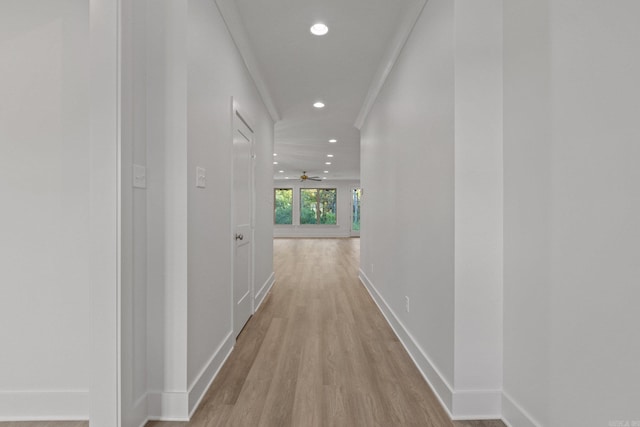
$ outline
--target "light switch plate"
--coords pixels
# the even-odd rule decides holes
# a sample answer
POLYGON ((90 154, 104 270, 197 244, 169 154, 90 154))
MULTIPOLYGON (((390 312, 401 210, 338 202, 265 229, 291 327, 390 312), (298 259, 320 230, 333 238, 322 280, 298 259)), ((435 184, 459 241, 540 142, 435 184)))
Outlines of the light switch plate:
POLYGON ((146 167, 141 165, 133 164, 133 188, 146 188, 146 167))
POLYGON ((206 186, 206 169, 201 167, 196 167, 196 187, 201 188, 205 188, 206 186))

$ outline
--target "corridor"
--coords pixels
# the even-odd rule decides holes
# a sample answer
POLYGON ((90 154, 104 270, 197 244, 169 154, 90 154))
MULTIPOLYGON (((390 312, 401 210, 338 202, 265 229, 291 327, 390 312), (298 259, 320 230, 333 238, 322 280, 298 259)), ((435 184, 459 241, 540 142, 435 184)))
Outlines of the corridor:
POLYGON ((189 423, 173 422, 151 422, 146 427, 262 426, 266 427, 359 426, 459 426, 503 427, 502 422, 451 422, 357 277, 360 239, 274 239, 274 263, 276 282, 270 294, 240 335, 233 351, 189 423))

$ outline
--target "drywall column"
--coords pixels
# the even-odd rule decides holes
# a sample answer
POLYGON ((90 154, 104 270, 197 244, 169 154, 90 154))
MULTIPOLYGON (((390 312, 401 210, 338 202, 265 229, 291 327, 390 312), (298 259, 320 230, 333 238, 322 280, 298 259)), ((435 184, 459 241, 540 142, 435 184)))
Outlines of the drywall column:
POLYGON ((120 296, 119 257, 120 253, 119 224, 120 193, 119 188, 120 147, 119 120, 120 113, 119 60, 120 51, 119 42, 120 1, 90 0, 91 70, 90 167, 90 235, 91 242, 90 265, 92 298, 91 307, 91 357, 90 422, 92 427, 120 427, 120 382, 118 377, 120 369, 120 334, 119 330, 120 296))
POLYGON ((504 1, 505 180, 504 383, 503 415, 511 426, 588 426, 634 425, 640 421, 640 378, 638 324, 640 233, 640 170, 637 163, 640 156, 640 87, 637 83, 640 72, 640 28, 637 24, 640 3, 635 0, 605 2, 593 0, 504 1))
POLYGON ((149 382, 148 408, 150 417, 168 419, 186 419, 188 412, 187 373, 187 146, 187 0, 150 0, 148 5, 147 100, 147 149, 148 163, 147 192, 149 232, 147 275, 148 279, 148 364, 149 382))
POLYGON ((146 35, 145 31, 146 1, 121 0, 122 23, 121 28, 121 154, 121 338, 121 418, 123 427, 139 427, 147 418, 147 230, 147 203, 145 178, 146 158, 146 55, 146 35))
MULTIPOLYGON (((87 419, 89 415, 89 397, 93 356, 105 363, 96 374, 100 375, 115 367, 115 331, 116 254, 116 128, 115 124, 116 86, 108 87, 116 80, 115 32, 110 25, 118 17, 110 7, 104 7, 99 14, 94 8, 97 2, 56 0, 46 2, 18 0, 0 2, 0 169, 0 237, 0 421, 63 418, 87 419), (91 351, 93 315, 95 329, 105 333, 96 337, 94 344, 105 351, 101 356, 91 351), (92 289, 108 298, 92 306, 92 289), (89 40, 109 50, 94 52, 89 40), (101 98, 89 90, 99 87, 101 98), (100 84, 90 85, 90 79, 100 84)), ((114 369, 114 377, 106 376, 105 383, 116 380, 114 369)))
POLYGON ((454 417, 471 418, 499 418, 501 409, 502 359, 502 0, 456 0, 454 33, 455 47, 455 262, 455 308, 454 391, 451 411, 454 417))

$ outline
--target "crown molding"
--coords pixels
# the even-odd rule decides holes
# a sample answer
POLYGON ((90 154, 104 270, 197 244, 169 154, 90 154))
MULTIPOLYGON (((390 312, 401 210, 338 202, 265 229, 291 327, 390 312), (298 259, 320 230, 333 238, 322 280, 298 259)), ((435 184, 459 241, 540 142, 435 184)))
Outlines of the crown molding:
POLYGON ((255 85, 273 121, 278 122, 280 117, 270 92, 266 84, 259 66, 248 39, 247 34, 241 19, 236 5, 234 0, 215 0, 218 9, 236 46, 255 85))
POLYGON ((361 129, 384 84, 395 64, 418 19, 428 0, 419 0, 409 7, 398 29, 392 42, 384 56, 373 78, 362 106, 354 124, 357 129, 361 129))

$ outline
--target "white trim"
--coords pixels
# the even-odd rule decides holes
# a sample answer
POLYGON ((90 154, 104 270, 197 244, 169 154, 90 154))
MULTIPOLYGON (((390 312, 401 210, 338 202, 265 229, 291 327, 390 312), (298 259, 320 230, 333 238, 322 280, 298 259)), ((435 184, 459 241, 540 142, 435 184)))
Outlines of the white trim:
POLYGON ((453 420, 492 420, 501 418, 502 394, 502 390, 454 390, 452 405, 453 420))
POLYGON ((383 315, 413 361, 416 366, 431 388, 450 418, 452 418, 453 389, 446 379, 432 362, 428 356, 395 314, 388 304, 365 274, 360 268, 359 277, 360 281, 367 290, 383 315))
POLYGON ((265 106, 274 122, 278 122, 280 117, 274 102, 259 66, 247 37, 246 32, 235 3, 233 0, 216 0, 215 2, 220 13, 235 44, 239 53, 243 60, 249 74, 253 80, 265 106))
POLYGON ((540 427, 543 425, 538 422, 524 409, 518 404, 516 400, 505 391, 502 391, 502 421, 509 427, 540 427))
POLYGON ((169 421, 189 421, 188 410, 188 404, 189 394, 186 392, 150 392, 147 394, 148 416, 148 420, 169 421))
POLYGON ((91 125, 90 143, 91 147, 90 168, 90 229, 92 245, 90 259, 92 301, 91 330, 91 384, 89 398, 89 414, 92 427, 119 427, 121 423, 121 368, 120 329, 121 279, 120 275, 121 237, 120 223, 121 209, 120 203, 121 119, 121 0, 90 0, 90 33, 91 125))
POLYGON ((355 121, 354 126, 360 131, 384 84, 412 31, 428 0, 420 0, 411 7, 409 7, 401 23, 389 48, 385 54, 376 73, 373 78, 360 111, 355 121))
POLYGON ((201 401, 222 367, 230 355, 234 347, 235 339, 233 336, 233 331, 230 331, 216 350, 210 359, 190 386, 188 399, 189 403, 189 419, 198 407, 201 401))
POLYGON ((57 391, 0 391, 0 421, 25 421, 48 420, 89 420, 89 391, 57 391))

